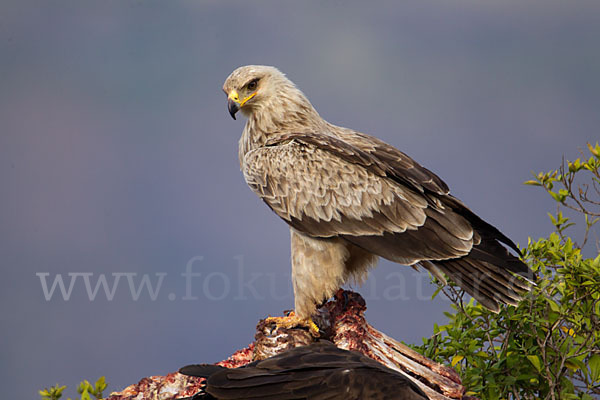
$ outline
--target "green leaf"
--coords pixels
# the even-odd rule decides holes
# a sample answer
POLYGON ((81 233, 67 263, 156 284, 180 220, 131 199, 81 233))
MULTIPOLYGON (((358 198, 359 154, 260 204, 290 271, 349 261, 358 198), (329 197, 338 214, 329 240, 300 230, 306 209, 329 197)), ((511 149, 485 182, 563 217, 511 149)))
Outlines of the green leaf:
POLYGON ((522 183, 526 185, 538 186, 542 186, 539 181, 535 180, 529 180, 522 183))
POLYGON ((591 153, 595 156, 599 158, 600 158, 600 147, 597 142, 595 146, 593 146, 589 143, 587 143, 588 148, 591 153))
POLYGON ((546 299, 549 305, 552 310, 553 311, 558 313, 559 311, 560 313, 560 308, 558 304, 552 299, 550 298, 548 298, 546 299))
POLYGON ((539 372, 543 371, 542 370, 542 364, 540 359, 539 356, 533 355, 528 355, 527 358, 536 369, 539 372))
POLYGON ((107 385, 105 381, 105 377, 103 376, 102 376, 95 382, 95 386, 94 395, 99 398, 100 397, 102 397, 102 392, 106 389, 107 385))
POLYGON ((561 203, 565 200, 565 196, 559 193, 554 193, 556 192, 549 191, 548 193, 552 196, 554 200, 561 203))
POLYGON ((573 371, 577 371, 577 370, 581 369, 581 365, 578 363, 573 359, 568 359, 570 360, 565 360, 565 363, 564 363, 566 367, 573 371))
POLYGON ((453 367, 459 362, 464 359, 464 356, 462 355, 456 355, 452 358, 451 365, 453 367))
POLYGON ((592 265, 592 267, 595 268, 599 268, 600 266, 600 254, 593 260, 592 265))
POLYGON ((588 360, 588 364, 590 369, 590 377, 593 381, 594 382, 599 382, 600 380, 600 355, 596 354, 595 354, 588 360))

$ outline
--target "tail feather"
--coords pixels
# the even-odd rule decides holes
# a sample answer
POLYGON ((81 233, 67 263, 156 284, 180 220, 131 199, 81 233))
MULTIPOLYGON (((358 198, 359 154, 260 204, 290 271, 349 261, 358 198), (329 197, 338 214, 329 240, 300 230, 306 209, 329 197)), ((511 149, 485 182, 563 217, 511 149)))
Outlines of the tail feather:
POLYGON ((505 247, 495 240, 482 240, 481 243, 473 248, 469 254, 469 258, 480 260, 506 269, 522 276, 527 276, 530 272, 529 267, 517 257, 510 253, 508 251, 505 247))
MULTIPOLYGON (((468 276, 470 285, 476 290, 481 290, 483 295, 486 295, 491 298, 506 303, 515 305, 522 297, 509 286, 498 282, 496 275, 488 269, 486 272, 479 272, 480 268, 473 268, 473 262, 467 259, 457 261, 448 263, 449 267, 453 270, 454 279, 459 279, 468 276)), ((487 265, 482 262, 478 265, 483 267, 487 265)))
POLYGON ((519 275, 515 275, 500 267, 494 264, 474 258, 469 255, 469 256, 462 259, 471 269, 475 270, 481 274, 490 277, 496 284, 506 288, 516 293, 529 291, 532 287, 519 275))
MULTIPOLYGON (((520 301, 525 293, 530 290, 530 286, 517 276, 512 274, 506 270, 493 264, 469 256, 451 260, 437 261, 433 262, 434 266, 443 272, 453 281, 484 306, 495 312, 499 311, 501 303, 515 305, 520 301)), ((423 265, 429 270, 432 271, 427 265, 423 265)))
POLYGON ((473 246, 468 254, 462 257, 452 258, 444 260, 428 260, 429 264, 421 262, 422 265, 435 275, 441 271, 483 305, 493 311, 498 312, 500 303, 516 305, 534 284, 532 272, 527 265, 519 259, 522 254, 514 242, 496 228, 479 217, 469 209, 459 200, 448 194, 441 201, 454 212, 465 218, 471 225, 474 232, 473 246), (517 253, 515 255, 509 249, 517 253))
POLYGON ((456 197, 449 195, 442 200, 455 211, 467 219, 484 240, 498 241, 513 249, 517 254, 521 255, 520 251, 514 242, 495 227, 485 221, 473 212, 456 197))

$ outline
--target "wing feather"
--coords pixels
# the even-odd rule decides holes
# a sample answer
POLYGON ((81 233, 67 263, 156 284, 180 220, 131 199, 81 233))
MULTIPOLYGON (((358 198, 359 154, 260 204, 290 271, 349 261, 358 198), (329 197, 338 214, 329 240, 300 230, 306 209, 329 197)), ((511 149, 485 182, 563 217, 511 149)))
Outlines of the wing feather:
POLYGON ((411 399, 427 399, 426 395, 412 382, 401 374, 367 357, 355 352, 343 350, 328 342, 319 342, 306 346, 298 347, 262 361, 257 361, 236 369, 217 368, 213 366, 201 365, 184 367, 181 372, 194 376, 208 377, 205 392, 218 399, 272 399, 283 400, 288 399, 341 400, 378 399, 382 400, 411 399))
POLYGON ((253 150, 246 154, 244 161, 244 176, 249 185, 278 215, 289 223, 293 222, 301 226, 302 231, 312 236, 329 237, 342 234, 357 235, 381 235, 385 232, 402 232, 408 229, 416 229, 425 223, 427 202, 424 198, 405 187, 389 181, 383 176, 377 175, 360 164, 354 164, 326 150, 293 140, 282 144, 269 146, 253 150))
POLYGON ((342 158, 347 159, 354 163, 358 163, 380 175, 384 174, 420 192, 428 191, 440 195, 449 194, 448 186, 435 174, 424 167, 404 153, 375 137, 342 127, 335 127, 334 131, 339 137, 308 132, 300 133, 292 132, 280 135, 270 143, 279 143, 290 140, 295 140, 314 145, 320 148, 328 150, 342 158))
MULTIPOLYGON (((425 259, 440 260, 465 256, 473 247, 474 232, 468 221, 449 207, 445 207, 434 193, 425 193, 424 186, 407 185, 399 172, 375 157, 332 136, 304 134, 298 138, 290 139, 286 137, 270 141, 267 146, 253 150, 246 154, 244 161, 244 175, 251 188, 282 218, 299 231, 314 237, 333 237, 340 236, 366 250, 391 260, 407 264, 413 264, 425 259)), ((423 182, 434 182, 432 177, 422 171, 423 182)))

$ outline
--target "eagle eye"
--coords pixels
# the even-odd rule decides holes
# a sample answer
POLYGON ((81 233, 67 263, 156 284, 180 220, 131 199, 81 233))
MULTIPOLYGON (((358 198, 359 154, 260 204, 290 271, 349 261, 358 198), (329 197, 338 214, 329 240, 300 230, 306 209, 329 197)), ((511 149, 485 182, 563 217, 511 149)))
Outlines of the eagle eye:
POLYGON ((260 79, 256 78, 258 79, 254 79, 247 84, 247 86, 248 90, 253 91, 257 88, 258 80, 260 79))

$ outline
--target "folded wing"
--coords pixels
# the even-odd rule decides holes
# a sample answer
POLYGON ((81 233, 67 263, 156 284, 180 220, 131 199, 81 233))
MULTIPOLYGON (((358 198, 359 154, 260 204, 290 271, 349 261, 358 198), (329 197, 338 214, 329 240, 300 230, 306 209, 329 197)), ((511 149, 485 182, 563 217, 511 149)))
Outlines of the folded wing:
POLYGON ((245 155, 243 167, 246 180, 252 189, 270 208, 295 229, 312 237, 339 237, 374 254, 405 265, 419 264, 441 278, 443 272, 490 309, 498 310, 498 302, 514 304, 529 286, 515 281, 513 273, 527 276, 530 272, 527 266, 507 250, 505 245, 519 253, 515 244, 498 230, 477 216, 461 202, 449 194, 445 182, 403 153, 379 140, 350 130, 343 139, 328 135, 309 133, 283 135, 271 140, 266 146, 251 151, 245 155))

